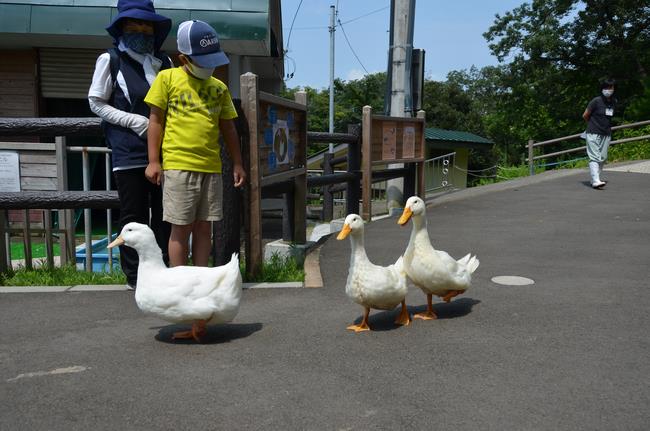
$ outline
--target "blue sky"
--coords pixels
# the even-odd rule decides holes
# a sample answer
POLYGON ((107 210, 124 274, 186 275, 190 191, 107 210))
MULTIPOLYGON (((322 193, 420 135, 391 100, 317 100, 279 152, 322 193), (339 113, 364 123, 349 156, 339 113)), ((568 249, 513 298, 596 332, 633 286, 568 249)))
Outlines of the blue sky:
MULTIPOLYGON (((390 22, 390 0, 303 0, 291 31, 291 23, 301 0, 282 0, 283 30, 284 42, 288 57, 285 63, 285 73, 294 73, 294 77, 286 81, 288 87, 307 86, 326 89, 329 85, 329 33, 330 5, 338 5, 338 19, 343 25, 336 30, 335 51, 335 77, 345 80, 362 78, 366 71, 373 73, 387 70, 388 33, 390 22), (358 61, 349 46, 345 36, 358 57, 358 61)), ((426 50, 425 75, 428 79, 445 80, 447 73, 453 70, 469 69, 473 64, 478 67, 497 64, 496 58, 491 56, 487 43, 482 35, 492 25, 496 12, 501 15, 525 2, 524 0, 459 0, 451 1, 429 0, 417 0, 414 36, 414 47, 426 50)))

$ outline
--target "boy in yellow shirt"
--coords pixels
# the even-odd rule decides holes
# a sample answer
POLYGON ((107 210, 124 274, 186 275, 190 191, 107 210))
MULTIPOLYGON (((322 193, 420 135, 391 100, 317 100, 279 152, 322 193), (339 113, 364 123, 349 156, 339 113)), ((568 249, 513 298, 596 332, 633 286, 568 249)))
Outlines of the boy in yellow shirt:
POLYGON ((145 100, 150 107, 149 129, 147 134, 149 163, 145 171, 146 178, 153 183, 163 185, 163 219, 172 224, 169 246, 170 266, 187 265, 189 250, 189 237, 192 233, 192 262, 198 266, 207 266, 211 244, 211 222, 222 219, 222 191, 219 135, 222 134, 233 163, 234 186, 239 187, 244 184, 246 176, 239 147, 239 139, 233 119, 237 117, 227 85, 212 76, 215 67, 230 63, 221 49, 215 30, 205 22, 194 20, 181 23, 178 30, 177 40, 182 66, 161 71, 153 82, 145 100), (159 160, 162 147, 162 166, 159 160))

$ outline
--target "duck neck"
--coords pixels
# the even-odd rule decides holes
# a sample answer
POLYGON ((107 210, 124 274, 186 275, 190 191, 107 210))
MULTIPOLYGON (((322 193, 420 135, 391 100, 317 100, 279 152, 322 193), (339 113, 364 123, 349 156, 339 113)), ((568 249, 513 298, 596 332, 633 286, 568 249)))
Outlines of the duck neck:
POLYGON ((353 261, 357 259, 367 259, 364 243, 364 237, 363 233, 353 233, 350 235, 352 248, 351 259, 353 261))
POLYGON ((414 247, 415 243, 419 238, 424 237, 428 239, 427 224, 427 219, 419 215, 417 216, 413 216, 412 219, 413 227, 411 233, 409 244, 409 248, 414 247))
POLYGON ((160 248, 156 246, 157 247, 146 247, 142 250, 138 250, 138 255, 140 264, 143 264, 158 267, 165 267, 160 248))

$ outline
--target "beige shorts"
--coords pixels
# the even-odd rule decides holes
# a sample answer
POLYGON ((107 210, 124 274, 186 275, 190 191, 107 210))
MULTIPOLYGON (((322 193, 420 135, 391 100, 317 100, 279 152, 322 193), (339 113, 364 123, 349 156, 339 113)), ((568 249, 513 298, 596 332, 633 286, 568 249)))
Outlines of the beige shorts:
POLYGON ((220 173, 208 173, 173 170, 166 170, 163 174, 162 188, 163 192, 163 220, 176 225, 187 225, 197 221, 217 221, 222 219, 222 179, 220 173))

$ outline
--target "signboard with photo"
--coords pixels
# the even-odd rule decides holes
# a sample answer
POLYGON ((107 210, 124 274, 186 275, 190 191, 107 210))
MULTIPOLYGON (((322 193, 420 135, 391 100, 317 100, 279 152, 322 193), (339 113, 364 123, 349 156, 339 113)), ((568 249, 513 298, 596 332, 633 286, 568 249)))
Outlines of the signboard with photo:
POLYGON ((302 106, 295 104, 297 109, 292 106, 293 102, 289 101, 285 104, 273 103, 265 99, 263 94, 260 98, 261 126, 259 144, 260 170, 263 177, 305 167, 306 143, 306 112, 302 106))

